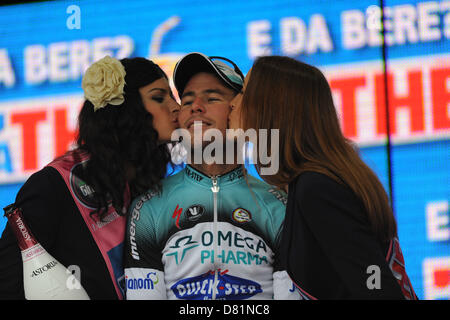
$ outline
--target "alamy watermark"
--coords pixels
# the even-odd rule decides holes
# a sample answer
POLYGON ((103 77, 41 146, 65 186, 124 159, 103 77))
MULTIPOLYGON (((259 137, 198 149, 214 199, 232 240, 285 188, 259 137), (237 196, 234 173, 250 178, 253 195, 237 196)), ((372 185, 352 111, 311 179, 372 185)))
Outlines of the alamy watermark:
POLYGON ((381 271, 379 266, 377 265, 369 265, 366 270, 366 273, 370 275, 367 279, 366 284, 367 288, 370 290, 378 289, 377 290, 381 289, 381 271))
POLYGON ((225 137, 220 129, 211 128, 203 132, 202 128, 201 121, 195 121, 193 125, 193 137, 188 129, 178 129, 173 132, 171 137, 173 141, 181 141, 180 144, 185 150, 180 152, 184 152, 182 156, 171 157, 176 165, 185 162, 188 164, 245 164, 247 160, 249 164, 254 164, 259 163, 261 166, 260 175, 273 175, 277 173, 279 169, 279 129, 261 129, 257 131, 254 129, 249 129, 245 131, 242 129, 226 129, 225 137), (269 151, 267 146, 270 146, 270 153, 269 151))
POLYGON ((70 15, 69 16, 66 20, 66 27, 70 30, 77 29, 81 29, 81 10, 79 6, 77 5, 71 5, 66 8, 66 13, 70 15))
POLYGON ((66 272, 69 276, 67 278, 66 283, 66 287, 70 290, 77 289, 81 289, 81 270, 79 266, 77 265, 71 265, 67 267, 66 272))

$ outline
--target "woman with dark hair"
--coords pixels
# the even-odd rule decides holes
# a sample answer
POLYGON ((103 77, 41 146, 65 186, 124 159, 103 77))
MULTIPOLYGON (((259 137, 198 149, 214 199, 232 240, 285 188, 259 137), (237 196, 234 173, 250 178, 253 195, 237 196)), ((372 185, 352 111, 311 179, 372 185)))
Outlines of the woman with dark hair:
MULTIPOLYGON (((327 80, 319 69, 288 57, 268 56, 258 58, 246 77, 243 90, 231 103, 232 112, 229 117, 229 127, 235 129, 279 129, 279 170, 275 175, 261 175, 266 182, 288 191, 288 200, 280 253, 281 273, 286 271, 295 284, 300 295, 306 299, 417 299, 405 270, 404 261, 397 237, 397 226, 386 192, 376 175, 361 159, 355 147, 342 133, 327 80)), ((264 165, 258 162, 256 166, 259 172, 264 165)), ((264 149, 271 150, 271 146, 263 145, 264 149)))
MULTIPOLYGON (((86 99, 79 114, 77 144, 76 148, 57 158, 41 170, 32 175, 17 194, 15 205, 22 209, 25 220, 37 239, 48 252, 64 266, 76 266, 81 284, 91 299, 123 299, 123 274, 122 259, 127 210, 131 200, 147 190, 159 191, 161 179, 165 177, 170 158, 166 143, 170 141, 171 134, 178 126, 176 116, 180 107, 174 99, 165 74, 159 66, 144 58, 135 58, 118 60, 107 56, 90 66, 83 77, 82 85, 86 99)), ((0 299, 24 299, 22 259, 14 234, 7 225, 0 241, 0 299)))

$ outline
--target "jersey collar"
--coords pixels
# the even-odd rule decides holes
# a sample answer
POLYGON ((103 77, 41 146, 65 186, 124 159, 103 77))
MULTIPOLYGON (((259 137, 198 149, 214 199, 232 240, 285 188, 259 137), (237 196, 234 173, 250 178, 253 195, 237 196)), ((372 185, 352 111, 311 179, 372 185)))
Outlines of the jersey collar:
MULTIPOLYGON (((184 174, 186 178, 194 183, 203 185, 208 187, 212 187, 212 178, 206 175, 195 169, 187 164, 184 170, 184 174)), ((244 174, 242 166, 239 167, 231 171, 217 177, 218 185, 220 186, 235 182, 244 178, 244 174)))

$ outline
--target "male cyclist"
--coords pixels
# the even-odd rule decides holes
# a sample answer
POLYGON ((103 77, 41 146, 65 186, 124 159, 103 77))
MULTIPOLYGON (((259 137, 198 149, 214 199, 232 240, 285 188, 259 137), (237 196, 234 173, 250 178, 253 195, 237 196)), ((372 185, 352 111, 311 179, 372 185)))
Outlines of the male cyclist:
MULTIPOLYGON (((127 299, 247 299, 298 298, 298 293, 293 289, 291 280, 277 278, 274 291, 275 254, 278 246, 280 233, 285 214, 286 195, 281 191, 245 173, 241 165, 215 162, 192 161, 180 172, 164 180, 161 194, 148 193, 135 200, 130 210, 126 239, 125 264, 127 299)), ((189 53, 177 63, 174 73, 174 83, 181 99, 181 108, 178 119, 181 128, 187 130, 191 139, 191 155, 199 148, 202 152, 212 143, 195 135, 199 130, 203 132, 209 129, 218 130, 225 139, 231 100, 241 91, 244 77, 238 67, 228 59, 206 56, 200 53, 189 53)))

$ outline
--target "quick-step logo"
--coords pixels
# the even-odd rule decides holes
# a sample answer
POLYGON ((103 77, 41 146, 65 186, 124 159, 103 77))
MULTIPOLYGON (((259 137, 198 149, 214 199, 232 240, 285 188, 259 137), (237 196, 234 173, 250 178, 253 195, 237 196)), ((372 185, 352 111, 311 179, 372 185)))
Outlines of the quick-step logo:
POLYGON ((214 277, 215 279, 214 271, 210 271, 204 274, 194 277, 183 279, 172 285, 171 289, 178 299, 197 300, 208 300, 212 299, 213 291, 214 287, 216 288, 216 299, 225 300, 240 300, 247 299, 257 294, 262 292, 261 285, 254 281, 237 277, 228 274, 228 269, 222 272, 218 269, 217 282, 215 286, 214 286, 214 277))

